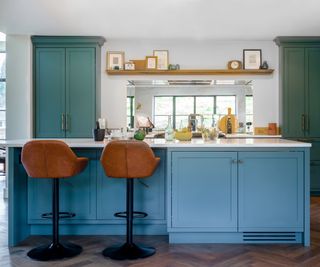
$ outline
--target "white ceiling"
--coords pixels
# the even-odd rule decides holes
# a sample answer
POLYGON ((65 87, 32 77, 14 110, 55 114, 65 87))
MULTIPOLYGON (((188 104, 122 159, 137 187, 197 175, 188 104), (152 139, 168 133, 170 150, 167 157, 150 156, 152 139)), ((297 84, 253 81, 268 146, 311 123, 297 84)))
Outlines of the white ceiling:
POLYGON ((100 35, 110 39, 166 39, 243 40, 272 40, 275 36, 284 35, 308 35, 313 36, 320 35, 320 0, 314 0, 184 0, 0 0, 0 31, 9 34, 67 35, 100 35))

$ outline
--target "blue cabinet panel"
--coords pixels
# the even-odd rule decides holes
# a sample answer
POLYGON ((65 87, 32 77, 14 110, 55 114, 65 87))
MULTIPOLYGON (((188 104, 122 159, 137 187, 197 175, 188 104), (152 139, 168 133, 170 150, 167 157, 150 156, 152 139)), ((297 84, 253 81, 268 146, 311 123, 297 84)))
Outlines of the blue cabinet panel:
POLYGON ((237 156, 237 152, 172 152, 172 227, 196 227, 198 231, 209 228, 219 231, 237 231, 237 163, 236 165, 237 156))
POLYGON ((302 152, 239 152, 239 159, 241 163, 239 165, 239 205, 239 231, 303 231, 304 221, 303 223, 304 197, 304 173, 303 162, 304 158, 302 152))
POLYGON ((35 133, 36 137, 48 137, 55 138, 64 137, 65 133, 62 129, 62 116, 65 112, 65 48, 37 48, 35 56, 35 115, 36 120, 35 127, 36 125, 35 133))
MULTIPOLYGON (((161 158, 160 164, 154 174, 150 177, 141 179, 135 179, 134 186, 134 210, 148 213, 148 216, 144 219, 140 220, 136 219, 135 222, 151 220, 165 220, 165 179, 166 151, 159 149, 154 150, 156 156, 161 158), (138 182, 141 180, 142 183, 138 182)), ((112 178, 105 176, 104 172, 100 164, 98 167, 98 188, 97 203, 98 219, 107 220, 115 220, 124 223, 123 219, 114 217, 114 213, 126 210, 126 179, 118 178, 112 178)))
POLYGON ((92 137, 92 129, 94 128, 96 117, 95 103, 96 99, 95 90, 95 72, 96 74, 95 65, 95 48, 66 48, 66 106, 66 138, 92 137))
MULTIPOLYGON (((72 212, 76 214, 76 216, 70 219, 65 220, 85 220, 96 219, 96 172, 97 166, 96 151, 82 151, 76 151, 76 155, 83 157, 89 157, 90 160, 88 165, 84 171, 78 175, 70 178, 60 179, 60 211, 68 212, 72 212)), ((28 206, 29 209, 28 214, 29 221, 38 220, 42 220, 51 223, 47 220, 41 219, 41 214, 53 211, 52 210, 52 179, 29 178, 28 187, 28 202, 33 204, 28 206)))

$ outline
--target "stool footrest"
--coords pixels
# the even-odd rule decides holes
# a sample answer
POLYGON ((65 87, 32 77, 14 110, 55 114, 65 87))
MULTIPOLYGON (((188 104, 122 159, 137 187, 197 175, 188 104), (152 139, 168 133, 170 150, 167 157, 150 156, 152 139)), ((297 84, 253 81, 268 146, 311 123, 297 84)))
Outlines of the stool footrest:
MULTIPOLYGON (((67 212, 59 212, 59 219, 68 218, 76 217, 75 216, 76 214, 75 213, 67 212)), ((52 219, 53 216, 52 213, 45 213, 41 215, 42 218, 47 219, 52 219)))
MULTIPOLYGON (((133 214, 133 218, 144 218, 148 216, 148 214, 144 212, 142 212, 134 211, 133 214)), ((126 218, 127 218, 127 212, 118 212, 114 214, 115 217, 126 218)))

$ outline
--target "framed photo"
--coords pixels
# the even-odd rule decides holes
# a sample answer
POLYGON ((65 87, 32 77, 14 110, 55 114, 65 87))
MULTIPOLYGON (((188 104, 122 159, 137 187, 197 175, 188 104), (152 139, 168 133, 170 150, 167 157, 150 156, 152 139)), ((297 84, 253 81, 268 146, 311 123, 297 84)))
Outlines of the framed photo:
POLYGON ((243 68, 246 69, 259 69, 261 65, 262 61, 262 53, 261 49, 244 49, 243 52, 243 68))
POLYGON ((157 57, 157 69, 162 70, 166 70, 168 69, 169 61, 169 54, 168 50, 154 50, 152 55, 157 57))
POLYGON ((135 64, 132 62, 126 62, 125 65, 124 69, 127 70, 135 70, 135 64))
POLYGON ((158 57, 156 56, 146 56, 146 69, 153 70, 157 69, 157 65, 158 57))
POLYGON ((107 51, 107 69, 112 70, 122 70, 124 65, 124 52, 114 52, 109 51, 108 53, 107 51))

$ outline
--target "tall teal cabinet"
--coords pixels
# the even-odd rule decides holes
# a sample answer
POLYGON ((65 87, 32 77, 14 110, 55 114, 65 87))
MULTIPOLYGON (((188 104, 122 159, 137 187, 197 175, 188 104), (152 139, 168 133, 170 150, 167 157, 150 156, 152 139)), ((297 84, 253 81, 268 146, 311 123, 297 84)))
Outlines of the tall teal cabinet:
POLYGON ((73 37, 61 36, 57 37, 53 36, 32 36, 33 50, 33 67, 34 75, 33 79, 34 89, 34 137, 41 138, 79 138, 92 137, 92 129, 97 118, 96 93, 100 88, 100 83, 101 47, 105 41, 102 37, 73 37))
POLYGON ((311 154, 311 192, 314 194, 320 194, 320 119, 319 121, 320 107, 319 103, 320 99, 320 37, 276 37, 275 42, 280 46, 280 74, 281 106, 281 115, 282 133, 283 137, 312 143, 311 154))

